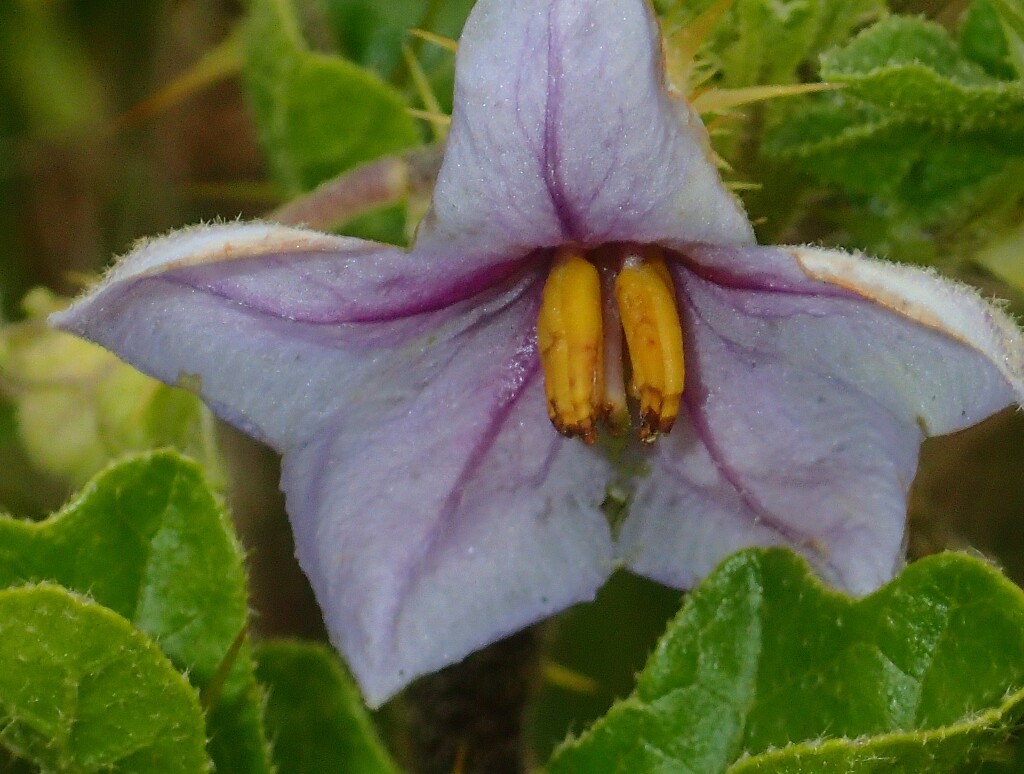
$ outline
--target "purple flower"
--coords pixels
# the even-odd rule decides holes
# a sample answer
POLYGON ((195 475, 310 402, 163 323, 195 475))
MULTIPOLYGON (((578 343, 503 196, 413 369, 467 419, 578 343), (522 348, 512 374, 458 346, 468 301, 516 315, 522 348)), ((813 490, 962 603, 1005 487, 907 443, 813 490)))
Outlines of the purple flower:
POLYGON ((968 426, 1024 396, 1021 338, 1015 324, 971 290, 926 271, 810 247, 758 247, 741 207, 721 185, 700 119, 665 90, 657 25, 644 0, 480 0, 467 23, 459 49, 453 122, 434 198, 411 251, 269 224, 220 225, 182 231, 140 246, 55 324, 104 345, 162 381, 191 385, 222 417, 283 453, 282 482, 302 564, 317 595, 334 642, 343 651, 370 704, 378 705, 415 677, 459 660, 467 653, 593 594, 617 565, 681 588, 693 585, 725 555, 744 546, 785 544, 804 554, 827 580, 856 593, 868 592, 890 578, 900 563, 907 496, 922 439, 968 426), (648 444, 605 441, 624 413, 622 363, 631 363, 634 387, 648 444), (647 271, 635 303, 621 281, 631 267, 647 271), (625 520, 614 530, 601 506, 608 499, 627 508, 625 520), (628 357, 623 357, 618 313, 625 317, 628 357))

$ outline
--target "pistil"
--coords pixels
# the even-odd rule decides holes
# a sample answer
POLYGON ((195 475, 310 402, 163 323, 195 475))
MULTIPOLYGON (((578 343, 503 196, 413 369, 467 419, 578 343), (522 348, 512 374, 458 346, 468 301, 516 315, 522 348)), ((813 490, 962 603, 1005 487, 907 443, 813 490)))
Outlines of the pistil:
POLYGON ((615 298, 615 284, 618 273, 618 262, 613 260, 600 260, 599 267, 602 288, 604 373, 602 413, 610 431, 617 435, 626 432, 629 427, 630 421, 625 384, 623 337, 622 321, 615 298))

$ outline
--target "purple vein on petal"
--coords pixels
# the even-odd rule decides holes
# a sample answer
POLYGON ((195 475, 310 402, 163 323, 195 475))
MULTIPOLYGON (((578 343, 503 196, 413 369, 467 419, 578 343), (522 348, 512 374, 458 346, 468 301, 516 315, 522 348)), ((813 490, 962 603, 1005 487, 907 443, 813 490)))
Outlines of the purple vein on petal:
MULTIPOLYGON (((399 613, 397 609, 408 595, 410 589, 416 582, 423 566, 441 545, 448 532, 445 528, 457 511, 466 486, 485 459, 488 452, 495 442, 502 428, 522 395, 538 375, 539 365, 535 365, 528 377, 520 384, 511 398, 503 404, 489 421, 486 431, 475 446, 453 485, 452 490, 437 517, 429 538, 421 548, 414 560, 403 569, 390 616, 391 639, 394 644, 398 642, 399 613)), ((549 467, 554 455, 550 455, 545 462, 549 467)))
MULTIPOLYGON (((516 368, 515 372, 518 376, 512 389, 499 393, 499 399, 504 401, 496 415, 489 421, 485 441, 469 458, 441 512, 437 519, 438 525, 449 519, 457 503, 455 495, 460 492, 464 483, 482 461, 484 455, 497 436, 497 430, 539 368, 539 362, 532 349, 530 356, 525 359, 533 368, 516 368)), ((314 513, 317 503, 325 501, 325 488, 329 483, 328 475, 333 467, 328 462, 331 453, 329 448, 343 432, 347 416, 339 415, 329 422, 315 438, 291 452, 307 451, 319 447, 320 451, 314 456, 324 461, 306 487, 301 503, 288 506, 293 513, 314 513)), ((466 336, 506 310, 508 306, 532 291, 539 279, 522 287, 519 292, 502 304, 476 319, 469 325, 460 331, 460 336, 466 336)), ((431 539, 422 551, 422 555, 407 571, 408 580, 401 583, 401 593, 396 594, 393 607, 397 608, 415 577, 415 569, 423 564, 439 533, 435 531, 431 539)), ((465 344, 453 348, 439 365, 438 374, 442 373, 459 360, 465 344)), ((392 627, 397 627, 397 615, 392 614, 392 627)), ((534 293, 537 299, 539 304, 539 293, 534 293)))
POLYGON ((744 487, 739 473, 731 467, 714 440, 714 435, 697 409, 688 384, 688 390, 684 392, 682 401, 686 409, 687 416, 698 437, 706 449, 714 465, 745 506, 755 514, 755 523, 767 527, 778 534, 789 545, 801 546, 812 549, 835 573, 836 569, 832 566, 813 538, 780 522, 767 508, 744 487))
MULTIPOLYGON (((465 487, 482 465, 515 407, 527 388, 539 375, 539 360, 536 355, 535 346, 526 345, 518 349, 511 365, 518 378, 510 385, 506 383, 498 396, 498 403, 488 420, 486 428, 477 441, 452 486, 451 490, 435 520, 428 539, 421 548, 414 560, 404 568, 390 615, 392 642, 398 643, 399 614, 397 609, 408 594, 410 588, 415 583, 424 564, 441 544, 442 539, 448 534, 446 527, 457 511, 464 493, 465 487)), ((550 467, 554 454, 549 454, 544 464, 550 467)), ((484 320, 479 320, 475 325, 483 324, 484 320)), ((544 479, 543 468, 539 478, 544 479)))
POLYGON ((559 109, 562 75, 562 66, 556 49, 560 42, 556 38, 556 26, 553 18, 557 2, 551 2, 547 12, 547 72, 545 98, 542 160, 544 181, 554 207, 556 216, 566 239, 572 239, 582 232, 582 222, 569 200, 561 174, 562 163, 559 154, 559 109))
MULTIPOLYGON (((183 287, 210 294, 258 314, 270 314, 281 318, 312 325, 367 324, 394 322, 398 320, 441 311, 451 307, 477 294, 508 283, 534 261, 536 253, 532 253, 525 256, 490 264, 481 270, 447 279, 447 284, 425 295, 412 292, 395 292, 396 304, 382 307, 374 314, 346 312, 345 305, 340 297, 332 313, 306 314, 287 313, 270 298, 248 298, 243 294, 233 293, 219 281, 207 281, 203 275, 203 268, 184 267, 167 273, 165 278, 183 287)), ((386 287, 389 283, 397 286, 409 280, 404 276, 382 283, 381 287, 386 287)), ((411 260, 426 259, 413 252, 408 255, 411 260)))
POLYGON ((851 300, 864 300, 864 297, 846 289, 837 286, 808 280, 805 276, 791 282, 780 281, 777 275, 766 272, 759 277, 748 273, 735 273, 719 266, 709 266, 693 259, 683 252, 675 254, 676 259, 692 274, 715 285, 734 290, 758 293, 768 293, 810 298, 821 298, 851 300))
MULTIPOLYGON (((842 577, 838 569, 813 537, 783 523, 743 485, 741 474, 731 466, 715 440, 714 434, 698 408, 698 404, 709 392, 701 378, 698 369, 691 365, 687 369, 682 401, 691 424, 707 451, 714 465, 745 506, 755 515, 756 523, 767 527, 775 532, 791 545, 804 547, 819 557, 822 566, 830 571, 835 578, 842 577)), ((686 306, 691 312, 688 329, 698 322, 723 343, 727 350, 734 352, 747 349, 719 334, 705 319, 684 288, 680 286, 677 292, 686 299, 686 306)), ((687 338, 692 339, 692 333, 687 332, 687 338)))

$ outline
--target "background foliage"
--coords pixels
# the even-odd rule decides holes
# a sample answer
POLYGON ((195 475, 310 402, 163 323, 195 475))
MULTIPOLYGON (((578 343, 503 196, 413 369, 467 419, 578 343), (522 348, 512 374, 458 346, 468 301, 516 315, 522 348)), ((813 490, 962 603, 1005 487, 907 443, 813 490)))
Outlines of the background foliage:
MULTIPOLYGON (((45 316, 137 238, 201 219, 257 216, 385 154, 403 174, 342 231, 407 244, 423 206, 450 110, 454 57, 442 38, 456 38, 472 0, 191 0, 126 4, 105 0, 14 0, 0 6, 0 437, 0 566, 0 770, 77 772, 474 771, 483 766, 482 747, 502 712, 517 722, 525 707, 494 701, 496 659, 477 660, 490 701, 459 711, 436 699, 460 671, 429 679, 371 719, 334 651, 314 641, 322 627, 293 560, 270 457, 224 430, 192 396, 157 384, 91 346, 45 329, 45 316)), ((1007 572, 959 553, 923 558, 880 592, 857 603, 821 587, 791 554, 752 550, 732 557, 680 606, 680 594, 628 576, 616 577, 593 604, 568 611, 531 639, 512 676, 531 687, 521 742, 502 764, 508 772, 549 763, 550 771, 1020 771, 1024 753, 1012 734, 1024 711, 1024 600, 1014 582, 1024 579, 1021 418, 1008 413, 973 431, 927 444, 912 503, 911 555, 968 547, 996 559, 1007 572)), ((933 265, 1020 305, 1024 295, 1024 9, 1020 0, 733 0, 657 0, 671 55, 680 28, 718 12, 684 90, 698 92, 826 81, 841 88, 722 109, 705 115, 727 179, 742 197, 763 240, 857 246, 891 259, 933 265)))

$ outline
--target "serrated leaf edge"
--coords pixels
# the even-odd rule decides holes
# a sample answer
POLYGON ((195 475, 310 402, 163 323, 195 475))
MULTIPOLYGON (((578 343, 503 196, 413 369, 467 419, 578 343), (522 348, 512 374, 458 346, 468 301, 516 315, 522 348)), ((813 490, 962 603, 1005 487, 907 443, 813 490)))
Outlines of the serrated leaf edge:
MULTIPOLYGON (((152 638, 139 630, 128 620, 115 611, 100 604, 87 595, 65 588, 57 583, 43 582, 18 585, 0 589, 0 601, 11 596, 19 596, 41 592, 70 600, 96 613, 104 616, 116 625, 124 628, 123 634, 130 639, 148 656, 152 656, 166 668, 167 676, 172 680, 177 680, 191 698, 201 727, 204 732, 201 737, 207 772, 214 772, 214 766, 206 750, 205 725, 205 718, 200 704, 198 691, 175 666, 152 638)), ((15 755, 30 761, 32 752, 18 749, 4 740, 3 746, 15 755)))
POLYGON ((843 737, 803 741, 779 748, 771 748, 755 755, 742 757, 725 770, 725 774, 753 774, 756 766, 767 766, 769 771, 772 764, 784 757, 804 753, 812 755, 826 754, 833 751, 882 743, 905 741, 916 746, 922 747, 933 741, 941 741, 956 735, 988 730, 1008 737, 1024 712, 1024 687, 1010 691, 999 706, 970 715, 963 721, 934 728, 915 731, 902 731, 851 738, 843 737))
MULTIPOLYGON (((999 589, 1016 597, 1019 605, 1024 609, 1024 591, 1000 572, 997 566, 980 556, 963 552, 947 551, 931 555, 909 565, 898 575, 869 595, 860 598, 852 597, 833 588, 816 575, 805 558, 784 548, 742 549, 723 560, 708 577, 728 574, 734 564, 746 565, 751 555, 762 556, 758 570, 763 569, 765 560, 787 561, 802 571, 801 581, 820 593, 825 600, 853 608, 886 593, 894 586, 907 583, 907 578, 936 566, 940 568, 952 564, 986 573, 999 589)), ((745 774, 741 766, 751 766, 763 756, 789 754, 795 749, 813 751, 843 749, 851 744, 904 739, 942 739, 954 733, 963 733, 988 727, 985 723, 990 716, 998 718, 1016 709, 1024 716, 1024 686, 1008 689, 1005 699, 999 706, 968 715, 961 722, 918 731, 896 731, 858 739, 836 738, 820 740, 804 740, 773 750, 767 750, 729 764, 722 774, 745 774)), ((578 746, 596 730, 604 726, 612 714, 632 709, 643 712, 656 703, 687 687, 683 686, 648 699, 639 696, 643 675, 668 647, 667 637, 662 636, 638 675, 636 687, 628 697, 615 701, 608 712, 578 734, 569 736, 555 748, 548 763, 561 754, 578 746)), ((688 595, 682 607, 666 627, 666 632, 691 611, 694 596, 688 595)), ((1002 726, 1008 736, 1012 725, 1021 721, 1018 717, 1002 726)))

